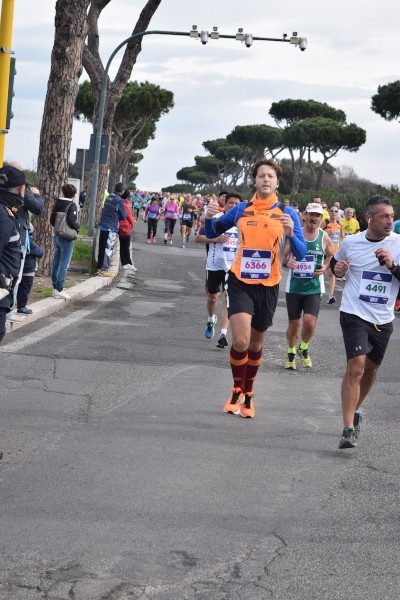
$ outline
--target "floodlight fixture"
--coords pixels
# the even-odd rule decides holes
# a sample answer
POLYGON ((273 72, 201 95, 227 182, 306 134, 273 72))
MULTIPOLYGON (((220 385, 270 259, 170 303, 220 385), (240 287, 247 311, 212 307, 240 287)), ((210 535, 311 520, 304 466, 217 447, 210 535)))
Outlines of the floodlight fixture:
POLYGON ((292 44, 299 47, 301 51, 305 51, 307 47, 307 38, 303 37, 298 37, 297 32, 293 32, 293 34, 290 38, 289 40, 290 44, 292 44))
POLYGON ((243 28, 238 28, 238 32, 236 34, 235 39, 243 42, 245 38, 245 34, 243 32, 243 28))
POLYGON ((213 39, 219 39, 220 35, 218 31, 218 27, 214 26, 212 32, 210 32, 210 38, 213 39))
POLYGON ((307 47, 307 38, 299 38, 299 46, 301 51, 305 51, 307 47))
POLYGON ((245 34, 244 42, 245 42, 246 47, 250 48, 253 42, 253 34, 245 34))
POLYGON ((209 37, 209 35, 208 31, 204 31, 203 29, 200 34, 200 40, 203 45, 206 45, 208 41, 209 37))

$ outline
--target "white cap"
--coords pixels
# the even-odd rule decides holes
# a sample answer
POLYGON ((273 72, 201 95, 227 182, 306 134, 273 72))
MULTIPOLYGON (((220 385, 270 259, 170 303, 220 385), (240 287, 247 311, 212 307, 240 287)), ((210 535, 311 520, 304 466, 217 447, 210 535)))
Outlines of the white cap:
POLYGON ((310 203, 306 206, 305 211, 305 212, 310 213, 317 213, 323 215, 324 213, 324 211, 321 205, 317 203, 310 203))

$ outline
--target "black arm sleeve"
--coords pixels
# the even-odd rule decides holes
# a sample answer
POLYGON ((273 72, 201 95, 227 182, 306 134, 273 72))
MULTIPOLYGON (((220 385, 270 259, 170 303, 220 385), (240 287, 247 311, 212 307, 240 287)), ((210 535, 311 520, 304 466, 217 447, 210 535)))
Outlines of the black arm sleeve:
POLYGON ((77 208, 74 202, 71 202, 69 206, 67 208, 67 222, 69 226, 79 232, 79 224, 77 220, 77 208))
POLYGON ((393 272, 392 270, 391 273, 396 279, 400 281, 400 267, 398 264, 393 272))
POLYGON ((334 268, 335 270, 335 266, 337 262, 337 261, 333 256, 330 261, 330 268, 333 275, 335 275, 334 268))

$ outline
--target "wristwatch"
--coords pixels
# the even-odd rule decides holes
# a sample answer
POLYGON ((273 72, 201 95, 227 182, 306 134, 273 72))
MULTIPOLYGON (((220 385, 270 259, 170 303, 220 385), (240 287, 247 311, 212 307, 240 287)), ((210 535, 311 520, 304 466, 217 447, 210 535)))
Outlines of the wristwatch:
POLYGON ((393 260, 391 267, 389 269, 391 273, 392 271, 392 273, 396 270, 398 266, 396 262, 394 261, 393 260))

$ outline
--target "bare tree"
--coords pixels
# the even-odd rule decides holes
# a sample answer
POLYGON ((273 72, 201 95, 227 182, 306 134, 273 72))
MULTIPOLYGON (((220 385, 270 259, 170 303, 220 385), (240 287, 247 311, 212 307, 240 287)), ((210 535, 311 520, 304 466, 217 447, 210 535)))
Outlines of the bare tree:
POLYGON ((49 217, 53 204, 52 200, 60 194, 61 186, 65 182, 68 171, 74 112, 74 107, 79 81, 82 71, 82 59, 84 44, 88 29, 87 20, 87 11, 91 0, 56 0, 55 33, 48 84, 41 129, 38 162, 38 187, 45 201, 45 208, 41 217, 36 219, 35 225, 39 243, 46 251, 40 266, 44 273, 49 275, 52 243, 49 217))

